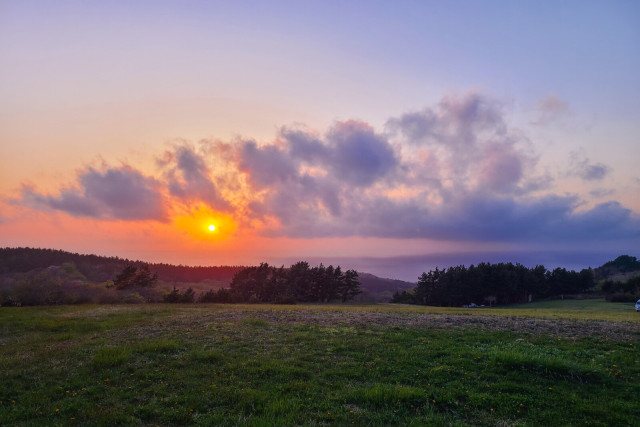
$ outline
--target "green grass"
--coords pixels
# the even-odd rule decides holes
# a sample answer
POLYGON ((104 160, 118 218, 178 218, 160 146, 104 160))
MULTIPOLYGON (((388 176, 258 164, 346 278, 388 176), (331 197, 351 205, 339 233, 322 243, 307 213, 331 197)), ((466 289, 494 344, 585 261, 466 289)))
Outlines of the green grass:
POLYGON ((572 299, 566 299, 564 300, 554 300, 511 306, 520 311, 522 315, 529 314, 539 317, 576 318, 595 320, 634 321, 640 321, 639 313, 635 312, 635 303, 618 303, 608 302, 601 299, 586 299, 582 300, 572 299))
POLYGON ((569 424, 634 425, 640 417, 640 314, 629 312, 626 306, 597 301, 568 300, 497 309, 456 309, 379 305, 370 306, 170 305, 1 308, 0 315, 0 425, 330 425, 565 425, 569 424))
POLYGON ((421 311, 425 310, 436 313, 457 314, 464 314, 527 317, 554 319, 572 319, 640 322, 640 313, 635 312, 635 303, 614 303, 599 299, 566 299, 564 300, 553 300, 492 308, 487 307, 470 309, 462 308, 409 306, 402 306, 405 310, 416 311, 421 311))

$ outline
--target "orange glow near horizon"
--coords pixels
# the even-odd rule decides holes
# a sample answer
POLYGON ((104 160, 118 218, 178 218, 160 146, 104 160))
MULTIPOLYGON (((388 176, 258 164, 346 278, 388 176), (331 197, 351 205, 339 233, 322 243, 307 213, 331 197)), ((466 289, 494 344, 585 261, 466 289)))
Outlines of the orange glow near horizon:
POLYGON ((188 233, 192 237, 198 240, 212 241, 210 240, 218 241, 227 239, 237 230, 237 224, 231 215, 218 213, 203 205, 192 210, 188 214, 174 218, 174 223, 178 229, 188 233))

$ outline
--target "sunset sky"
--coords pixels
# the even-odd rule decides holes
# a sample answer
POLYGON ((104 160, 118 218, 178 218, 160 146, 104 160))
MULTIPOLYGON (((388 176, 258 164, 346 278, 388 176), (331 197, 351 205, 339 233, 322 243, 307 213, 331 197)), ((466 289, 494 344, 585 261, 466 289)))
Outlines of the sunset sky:
POLYGON ((412 281, 422 272, 437 266, 506 261, 574 268, 597 266, 621 254, 640 255, 640 2, 634 1, 236 1, 180 1, 38 2, 0 1, 0 247, 39 247, 188 265, 254 264, 263 261, 280 265, 304 259, 412 281))

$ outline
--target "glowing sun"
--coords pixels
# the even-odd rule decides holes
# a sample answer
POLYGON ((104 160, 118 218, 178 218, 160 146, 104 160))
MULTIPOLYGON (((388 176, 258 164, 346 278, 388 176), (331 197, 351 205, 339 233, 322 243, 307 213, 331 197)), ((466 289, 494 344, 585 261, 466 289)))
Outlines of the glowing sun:
POLYGON ((237 228, 237 224, 231 216, 218 213, 206 206, 203 205, 194 207, 189 211, 183 212, 183 215, 175 217, 174 221, 177 228, 196 239, 211 242, 219 242, 231 237, 237 228))

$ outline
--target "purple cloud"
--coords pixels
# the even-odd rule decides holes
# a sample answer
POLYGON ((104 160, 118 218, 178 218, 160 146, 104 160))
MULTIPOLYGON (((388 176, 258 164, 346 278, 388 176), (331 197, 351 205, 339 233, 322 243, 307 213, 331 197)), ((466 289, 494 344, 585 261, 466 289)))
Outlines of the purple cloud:
POLYGON ((503 116, 503 107, 500 102, 477 93, 471 93, 461 97, 445 97, 435 109, 427 108, 418 113, 409 113, 387 120, 386 129, 390 136, 398 138, 409 147, 418 147, 418 155, 428 160, 428 164, 412 161, 403 165, 411 168, 411 173, 416 176, 424 176, 424 171, 420 168, 438 168, 437 174, 430 173, 430 181, 435 185, 448 181, 453 192, 467 191, 473 188, 483 191, 489 191, 499 194, 523 194, 539 186, 545 179, 531 173, 537 160, 529 153, 529 141, 519 130, 509 129, 503 116))
POLYGON ((328 166, 339 180, 357 186, 368 186, 388 175, 397 165, 398 161, 393 149, 385 137, 376 134, 371 126, 362 122, 348 121, 337 123, 329 132, 327 137, 332 149, 332 153, 328 166))
POLYGON ((344 206, 342 215, 329 221, 323 220, 319 212, 299 212, 295 215, 290 210, 283 230, 268 230, 268 234, 295 237, 354 236, 390 238, 423 238, 454 241, 529 242, 569 242, 620 239, 636 239, 640 237, 640 218, 616 202, 604 203, 584 212, 576 212, 577 200, 572 197, 549 196, 526 201, 519 201, 508 198, 494 198, 483 195, 464 195, 450 204, 438 206, 426 206, 417 200, 398 202, 385 197, 361 198, 344 206))
POLYGON ((592 163, 589 158, 587 158, 583 150, 579 150, 571 153, 571 167, 569 173, 571 175, 576 176, 586 181, 601 181, 611 172, 611 168, 603 163, 592 163))
POLYGON ((240 170, 248 174, 253 185, 258 188, 270 186, 279 184, 297 176, 297 164, 285 151, 274 145, 269 145, 260 147, 253 141, 246 141, 241 143, 240 150, 240 161, 239 166, 240 170))
POLYGON ((589 181, 600 180, 604 179, 610 171, 609 167, 601 163, 591 164, 584 165, 578 173, 578 177, 579 176, 584 179, 589 181))
POLYGON ((570 109, 568 103, 554 94, 548 94, 539 99, 535 107, 535 111, 538 116, 532 123, 533 125, 543 126, 560 120, 570 114, 570 109))
POLYGON ((205 154, 200 154, 189 144, 176 145, 172 150, 165 151, 163 158, 158 159, 158 164, 164 171, 164 175, 170 194, 186 202, 196 200, 200 200, 213 207, 225 209, 229 208, 228 204, 219 194, 214 183, 211 179, 211 171, 206 165, 205 154))
POLYGON ((506 127, 503 118, 501 103, 490 98, 477 93, 469 93, 461 97, 452 96, 443 98, 436 109, 426 108, 419 112, 407 113, 399 117, 389 119, 386 124, 387 131, 392 135, 399 135, 410 144, 433 144, 471 148, 475 147, 479 137, 505 135, 506 127))
POLYGON ((450 97, 443 99, 436 108, 400 116, 387 121, 387 134, 376 134, 372 127, 363 122, 339 122, 323 136, 307 130, 283 128, 277 143, 259 147, 253 143, 242 145, 241 167, 256 188, 269 190, 264 197, 250 205, 251 214, 257 217, 268 215, 279 219, 282 228, 263 230, 265 234, 294 237, 355 236, 393 238, 423 238, 464 241, 528 242, 575 241, 597 238, 610 239, 639 234, 640 226, 637 216, 618 204, 604 204, 586 211, 579 212, 580 201, 576 197, 551 195, 531 197, 529 193, 549 187, 549 177, 534 174, 536 159, 529 151, 529 142, 523 134, 506 126, 500 103, 478 94, 469 94, 461 98, 450 97), (403 157, 392 148, 393 137, 411 148, 403 157))
POLYGON ((24 187, 22 193, 22 200, 25 204, 38 208, 47 208, 62 211, 77 217, 90 217, 102 219, 139 220, 151 219, 161 221, 166 220, 166 212, 162 200, 160 183, 152 177, 146 177, 136 170, 128 166, 100 171, 90 167, 78 175, 78 188, 62 190, 58 196, 42 195, 30 187, 24 187))
POLYGON ((253 140, 238 143, 238 169, 247 175, 249 183, 255 191, 263 191, 263 200, 250 203, 250 215, 259 218, 266 215, 274 216, 290 230, 294 228, 302 230, 326 227, 329 233, 335 225, 335 220, 341 216, 344 201, 352 192, 368 188, 393 174, 399 162, 393 148, 384 135, 378 134, 367 123, 352 121, 338 122, 321 137, 309 130, 282 128, 277 143, 258 146, 253 140))
MULTIPOLYGON (((196 148, 187 143, 176 144, 158 160, 162 178, 157 180, 127 166, 99 171, 91 168, 79 173, 76 187, 61 190, 57 195, 44 195, 29 187, 23 189, 22 202, 35 207, 65 211, 72 215, 108 219, 167 219, 161 195, 169 195, 174 203, 201 201, 217 209, 236 210, 236 218, 245 225, 275 221, 281 226, 259 229, 262 234, 302 238, 353 236, 388 238, 423 238, 454 241, 483 241, 515 243, 613 241, 640 237, 640 219, 637 214, 615 202, 606 202, 585 210, 585 202, 576 196, 556 195, 549 191, 550 177, 536 174, 536 155, 531 152, 529 141, 523 133, 508 126, 501 103, 480 94, 471 93, 461 97, 446 97, 434 107, 388 119, 384 133, 361 121, 338 121, 322 133, 299 127, 283 127, 273 141, 265 143, 239 139, 231 142, 202 142, 196 148), (234 194, 233 207, 221 194, 234 194)), ((608 166, 592 162, 580 151, 574 154, 569 173, 591 181, 603 179, 609 172, 608 166)))
POLYGON ((483 148, 482 159, 478 175, 479 185, 488 188, 497 192, 509 192, 513 190, 521 180, 523 175, 523 160, 520 153, 519 154, 512 144, 488 144, 483 148))
POLYGON ((589 193, 592 197, 597 198, 601 198, 614 195, 616 190, 603 188, 599 188, 597 189, 591 190, 589 193))
POLYGON ((324 163, 329 159, 330 155, 329 149, 326 144, 313 133, 304 129, 300 129, 283 127, 280 131, 281 137, 287 142, 289 151, 292 158, 305 162, 314 163, 324 163))

